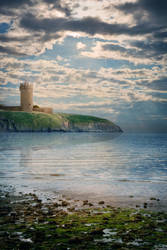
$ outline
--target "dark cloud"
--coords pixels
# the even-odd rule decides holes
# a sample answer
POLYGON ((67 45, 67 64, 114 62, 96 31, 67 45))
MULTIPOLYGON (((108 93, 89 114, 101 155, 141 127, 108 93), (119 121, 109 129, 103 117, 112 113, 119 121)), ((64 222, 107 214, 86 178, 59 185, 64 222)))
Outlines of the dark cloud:
POLYGON ((8 35, 4 34, 5 35, 0 35, 0 41, 3 42, 11 42, 20 41, 20 42, 28 40, 27 39, 27 37, 17 37, 19 36, 15 37, 9 37, 8 35))
POLYGON ((103 49, 106 50, 114 51, 127 52, 127 49, 126 48, 119 45, 113 44, 105 44, 104 46, 103 44, 103 49))
POLYGON ((54 5, 51 7, 54 8, 66 14, 66 16, 70 16, 71 15, 71 11, 68 5, 63 6, 60 0, 43 0, 43 2, 54 5))
POLYGON ((154 38, 161 39, 161 40, 167 38, 167 32, 166 31, 162 31, 160 32, 155 32, 154 34, 154 38))
POLYGON ((131 13, 132 14, 133 14, 135 18, 139 21, 140 17, 144 16, 144 12, 142 11, 146 11, 149 16, 149 18, 153 21, 164 24, 167 20, 166 9, 167 11, 167 1, 161 0, 138 0, 138 1, 133 3, 129 3, 129 2, 115 6, 118 9, 122 11, 127 14, 131 13))
POLYGON ((167 42, 159 41, 147 41, 149 40, 143 41, 136 41, 138 40, 131 42, 130 44, 135 47, 139 49, 141 50, 139 51, 143 51, 139 53, 142 53, 148 56, 155 57, 157 58, 155 59, 161 59, 161 56, 165 54, 167 54, 167 42))
POLYGON ((154 32, 153 36, 156 38, 160 39, 167 38, 167 34, 166 30, 167 24, 166 26, 167 20, 167 1, 163 0, 139 0, 133 3, 129 3, 129 2, 115 6, 115 8, 116 8, 122 11, 126 14, 132 14, 134 18, 136 21, 137 25, 143 25, 143 27, 148 25, 151 24, 150 30, 151 32, 151 27, 159 27, 159 32, 157 29, 157 32, 152 30, 152 34, 154 32))
POLYGON ((3 1, 5 0, 0 0, 0 7, 3 8, 3 7, 16 8, 22 5, 27 4, 29 5, 33 3, 31 1, 23 0, 7 0, 3 1))
MULTIPOLYGON (((115 6, 119 9, 127 13, 131 12, 131 13, 142 9, 147 11, 150 14, 155 16, 159 18, 160 16, 164 18, 167 18, 166 13, 167 5, 167 1, 161 0, 139 0, 135 2, 129 2, 115 6)), ((142 13, 141 14, 142 16, 142 13)))
POLYGON ((0 13, 7 16, 12 16, 14 15, 14 11, 15 9, 24 8, 25 10, 25 6, 33 6, 33 2, 32 1, 22 0, 4 0, 6 1, 0 0, 0 13))
POLYGON ((163 78, 156 80, 152 81, 151 83, 147 85, 147 87, 154 90, 167 91, 167 77, 163 77, 163 78))
MULTIPOLYGON (((5 15, 12 15, 12 10, 20 8, 23 8, 23 6, 35 6, 38 2, 29 0, 28 1, 26 0, 0 0, 0 13, 1 13, 5 15)), ((66 16, 70 16, 71 12, 70 7, 69 9, 68 5, 62 5, 61 0, 42 0, 38 3, 42 3, 43 2, 48 4, 52 4, 52 8, 54 8, 66 14, 66 16)))
POLYGON ((131 47, 132 48, 126 48, 116 44, 107 44, 103 45, 103 49, 105 50, 114 51, 119 51, 123 56, 127 56, 127 60, 129 55, 130 56, 140 58, 153 58, 157 60, 161 60, 163 57, 163 56, 167 54, 167 43, 162 41, 151 41, 147 40, 143 41, 134 40, 136 41, 128 42, 127 40, 127 43, 129 43, 131 47))
POLYGON ((66 31, 84 32, 91 35, 100 34, 110 34, 110 35, 114 34, 121 35, 119 34, 136 35, 148 34, 151 32, 160 30, 158 29, 160 28, 150 26, 150 24, 147 25, 143 27, 142 25, 138 25, 131 27, 127 25, 123 24, 110 24, 102 21, 98 18, 88 17, 81 19, 74 20, 65 18, 43 19, 39 19, 34 16, 31 14, 26 14, 20 21, 20 23, 21 27, 34 31, 45 31, 46 33, 62 31, 66 31))
MULTIPOLYGON (((129 57, 140 58, 145 58, 146 54, 145 55, 144 51, 138 51, 137 49, 129 48, 128 49, 119 45, 115 44, 106 44, 101 47, 106 51, 113 51, 120 52, 120 53, 125 59, 123 60, 129 60, 129 57)), ((147 57, 150 57, 150 55, 147 55, 147 57)))
POLYGON ((0 46, 0 53, 9 54, 9 55, 18 56, 24 56, 27 55, 23 53, 19 53, 18 51, 13 48, 6 47, 0 46))

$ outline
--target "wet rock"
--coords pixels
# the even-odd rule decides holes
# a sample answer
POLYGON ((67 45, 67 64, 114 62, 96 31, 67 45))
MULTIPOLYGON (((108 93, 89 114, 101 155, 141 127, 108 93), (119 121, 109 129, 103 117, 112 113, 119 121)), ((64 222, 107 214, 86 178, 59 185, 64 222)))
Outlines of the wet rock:
POLYGON ((66 201, 62 201, 62 204, 60 204, 64 207, 68 206, 70 204, 66 201))
POLYGON ((76 244, 77 244, 84 240, 83 238, 74 236, 75 237, 72 237, 69 241, 69 243, 76 244))
POLYGON ((71 207, 71 209, 69 206, 68 211, 70 212, 74 212, 75 211, 75 207, 71 207))
POLYGON ((88 203, 88 200, 84 200, 83 202, 83 206, 88 205, 89 201, 88 203))
POLYGON ((50 220, 52 221, 48 221, 47 224, 53 225, 57 225, 57 222, 54 220, 50 220))
POLYGON ((139 212, 137 215, 136 213, 135 220, 137 221, 141 221, 143 218, 141 214, 139 212))
POLYGON ((99 201, 99 203, 97 204, 102 205, 106 203, 103 201, 99 201))
POLYGON ((110 219, 107 217, 103 217, 103 221, 108 221, 110 219))
POLYGON ((44 222, 45 220, 45 218, 41 216, 42 217, 38 217, 38 222, 44 222))
POLYGON ((15 219, 10 216, 5 216, 4 218, 3 216, 3 221, 0 223, 4 224, 11 223, 15 223, 15 219))
POLYGON ((90 234, 93 235, 102 235, 103 233, 103 229, 101 228, 97 228, 93 230, 92 230, 90 234))
POLYGON ((92 203, 88 203, 89 206, 93 206, 93 204, 92 203))
POLYGON ((4 207, 4 206, 0 208, 0 216, 3 216, 8 215, 11 210, 11 208, 9 207, 4 207))
POLYGON ((34 233, 33 237, 33 241, 36 242, 41 242, 45 240, 45 232, 38 230, 37 229, 34 233))
POLYGON ((9 233, 5 231, 0 231, 0 237, 8 237, 9 235, 9 233))
POLYGON ((28 242, 22 242, 19 244, 19 248, 17 249, 22 249, 27 250, 32 249, 32 245, 33 247, 32 243, 28 242))
POLYGON ((42 206, 42 204, 38 203, 37 203, 35 207, 37 208, 41 208, 42 206))
POLYGON ((150 200, 156 200, 156 198, 154 197, 150 197, 150 200))
MULTIPOLYGON (((118 242, 114 242, 113 244, 112 242, 112 248, 110 249, 121 249, 122 248, 122 244, 118 242)), ((126 248, 125 248, 123 249, 128 249, 126 248)))
POLYGON ((59 207, 59 205, 56 201, 53 205, 55 207, 59 207))
POLYGON ((62 210, 61 209, 58 213, 58 215, 63 216, 69 215, 68 214, 68 213, 62 210))

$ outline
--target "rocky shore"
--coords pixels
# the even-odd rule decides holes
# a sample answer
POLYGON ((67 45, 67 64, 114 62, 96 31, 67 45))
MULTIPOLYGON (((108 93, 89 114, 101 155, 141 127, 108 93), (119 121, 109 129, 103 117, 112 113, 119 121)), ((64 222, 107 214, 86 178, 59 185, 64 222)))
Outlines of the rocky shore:
MULTIPOLYGON (((59 199, 48 199, 45 203, 34 194, 17 194, 0 190, 0 240, 1 244, 0 248, 4 250, 7 249, 64 249, 148 249, 167 249, 167 213, 159 211, 154 212, 147 209, 147 204, 143 204, 143 208, 122 208, 109 206, 102 200, 95 204, 87 200, 73 200, 63 197, 59 199)), ((155 201, 154 197, 149 200, 155 201)))

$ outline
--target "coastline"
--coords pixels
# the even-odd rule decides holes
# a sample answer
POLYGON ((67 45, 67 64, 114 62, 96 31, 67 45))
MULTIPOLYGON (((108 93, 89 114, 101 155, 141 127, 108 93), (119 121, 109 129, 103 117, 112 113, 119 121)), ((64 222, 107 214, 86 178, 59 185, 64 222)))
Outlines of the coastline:
MULTIPOLYGON (((165 211, 151 210, 149 206, 132 208, 129 202, 124 203, 125 207, 119 207, 120 203, 110 205, 104 200, 91 200, 79 199, 76 195, 73 199, 63 195, 52 199, 48 199, 45 203, 33 193, 26 194, 20 193, 18 195, 13 192, 9 192, 0 190, 0 239, 4 250, 7 249, 134 249, 134 247, 138 249, 160 249, 160 247, 167 247, 167 241, 166 237, 167 229, 167 214, 165 211)), ((149 200, 154 204, 158 203, 161 201, 153 200, 149 200)))
MULTIPOLYGON (((2 244, 0 248, 17 250, 28 249, 67 249, 100 249, 127 249, 154 249, 158 250, 167 249, 167 202, 162 198, 166 196, 166 183, 164 177, 163 165, 158 165, 161 172, 156 172, 155 164, 157 160, 148 161, 148 154, 152 158, 157 151, 157 147, 165 141, 166 137, 156 143, 154 147, 147 148, 149 138, 144 135, 139 137, 135 135, 131 137, 124 135, 111 143, 107 140, 108 136, 98 138, 81 134, 74 136, 54 134, 41 135, 32 133, 30 134, 11 134, 6 142, 6 133, 1 141, 2 156, 1 165, 1 178, 0 193, 0 240, 2 244), (143 166, 147 166, 149 171, 144 167, 138 172, 134 167, 140 158, 143 162, 143 166), (123 167, 119 168, 120 159, 124 159, 128 149, 131 153, 127 161, 122 163, 123 167), (109 176, 109 185, 117 184, 115 189, 102 185, 107 182, 109 176), (147 173, 147 179, 142 177, 141 172, 143 168, 144 177, 147 173), (134 148, 134 143, 142 147, 134 148), (113 171, 107 171, 111 169, 114 163, 113 171), (127 138, 131 143, 127 144, 127 138), (93 142, 99 142, 94 144, 87 142, 93 142), (146 158, 147 165, 144 164, 146 158), (3 182, 5 186, 3 190, 3 182)), ((158 159, 165 160, 165 151, 162 152, 158 159)), ((157 141, 156 135, 153 141, 157 141)))
POLYGON ((118 132, 123 132, 122 129, 111 121, 103 118, 92 116, 76 114, 56 113, 35 112, 13 111, 0 110, 0 131, 5 132, 94 132, 98 133, 103 132, 111 132, 109 133, 118 132))
POLYGON ((130 209, 132 208, 143 209, 143 208, 148 210, 151 211, 160 212, 158 211, 166 212, 167 210, 167 199, 163 199, 158 197, 151 196, 151 197, 136 196, 130 195, 124 196, 119 195, 117 196, 113 195, 99 196, 91 194, 80 194, 72 192, 64 191, 66 192, 62 192, 63 196, 71 200, 80 200, 82 203, 84 200, 88 200, 91 203, 96 207, 98 207, 99 202, 104 202, 104 206, 109 206, 117 208, 126 208, 130 209))

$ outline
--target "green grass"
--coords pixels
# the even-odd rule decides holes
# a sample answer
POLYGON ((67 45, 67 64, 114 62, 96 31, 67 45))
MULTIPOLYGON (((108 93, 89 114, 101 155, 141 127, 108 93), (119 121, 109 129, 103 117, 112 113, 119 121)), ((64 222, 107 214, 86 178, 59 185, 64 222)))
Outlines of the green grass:
POLYGON ((33 112, 31 113, 19 111, 5 111, 1 110, 0 113, 0 119, 6 119, 11 122, 9 123, 14 123, 17 130, 21 131, 28 130, 36 131, 57 130, 64 130, 64 124, 67 123, 71 125, 71 126, 75 125, 75 126, 92 124, 95 123, 100 123, 105 124, 111 126, 115 126, 112 122, 105 119, 92 116, 81 115, 75 114, 70 114, 60 113, 50 114, 39 112, 33 112))
POLYGON ((68 119, 71 123, 75 123, 75 124, 79 123, 83 123, 98 122, 109 123, 107 124, 111 123, 109 124, 113 123, 108 120, 101 118, 93 116, 84 115, 74 114, 70 114, 60 113, 60 114, 63 118, 68 119))
POLYGON ((14 122, 17 128, 24 128, 29 129, 40 130, 49 128, 54 129, 60 129, 62 125, 63 121, 63 119, 57 115, 48 114, 44 113, 32 112, 34 113, 22 112, 18 112, 4 111, 0 111, 0 118, 4 118, 14 122))

